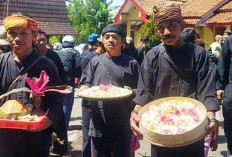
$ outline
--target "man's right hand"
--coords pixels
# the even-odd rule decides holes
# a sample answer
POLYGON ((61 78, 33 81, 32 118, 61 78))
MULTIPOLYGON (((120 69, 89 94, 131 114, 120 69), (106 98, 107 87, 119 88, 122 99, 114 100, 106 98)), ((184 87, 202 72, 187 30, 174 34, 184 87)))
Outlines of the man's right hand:
POLYGON ((139 129, 139 121, 140 119, 138 115, 138 111, 141 109, 141 105, 136 105, 134 109, 131 113, 130 122, 131 129, 136 136, 142 136, 142 134, 140 130, 139 129))
POLYGON ((224 90, 217 90, 217 99, 221 101, 222 99, 223 101, 224 94, 224 90))

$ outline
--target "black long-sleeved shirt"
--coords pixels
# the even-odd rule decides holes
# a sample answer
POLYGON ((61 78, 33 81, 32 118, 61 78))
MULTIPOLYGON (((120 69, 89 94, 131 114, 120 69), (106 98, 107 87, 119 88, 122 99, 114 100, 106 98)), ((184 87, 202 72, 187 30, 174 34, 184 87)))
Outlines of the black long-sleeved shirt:
POLYGON ((232 67, 232 36, 229 36, 224 43, 223 43, 221 56, 218 62, 217 67, 218 75, 219 73, 217 84, 217 90, 225 90, 225 97, 232 99, 232 67))
MULTIPOLYGON (((0 94, 7 92, 8 88, 11 83, 20 73, 23 70, 33 63, 33 62, 42 55, 34 51, 29 56, 19 63, 15 61, 11 52, 6 53, 0 56, 0 94)), ((45 130, 41 132, 30 132, 18 130, 0 129, 0 148, 16 147, 27 141, 28 143, 32 142, 39 145, 39 143, 44 142, 42 137, 46 135, 51 133, 49 129, 45 130), (35 140, 34 142, 33 140, 33 135, 35 140), (41 139, 40 141, 35 139, 41 139)), ((29 87, 26 82, 25 77, 27 76, 31 78, 34 77, 39 78, 41 71, 44 69, 49 77, 49 81, 48 86, 55 86, 62 85, 58 75, 56 66, 47 58, 45 57, 41 59, 33 66, 14 84, 10 90, 23 87, 29 87)), ((41 107, 44 112, 49 110, 48 114, 48 118, 52 121, 53 126, 55 127, 63 111, 62 108, 63 96, 57 93, 47 92, 43 98, 42 96, 42 102, 41 107)), ((21 101, 26 105, 29 101, 29 94, 24 92, 19 92, 11 95, 6 99, 16 99, 21 101)), ((1 105, 5 102, 2 100, 1 105)))
POLYGON ((51 50, 47 50, 47 52, 45 56, 51 60, 52 62, 53 60, 53 62, 57 68, 58 72, 58 74, 62 82, 62 84, 67 84, 67 79, 63 65, 61 60, 59 56, 55 51, 51 50))
POLYGON ((137 48, 137 54, 138 52, 137 57, 137 62, 141 65, 144 58, 144 57, 150 49, 148 46, 146 49, 145 49, 141 47, 137 48))
POLYGON ((68 82, 68 85, 74 86, 75 84, 75 77, 79 77, 80 78, 82 73, 81 66, 81 57, 79 52, 73 48, 71 47, 66 47, 57 52, 62 62, 68 82))
POLYGON ((90 52, 82 57, 81 64, 82 71, 84 71, 91 59, 99 55, 96 55, 98 54, 93 51, 90 51, 90 52))
POLYGON ((136 97, 134 100, 136 104, 144 105, 153 100, 160 98, 171 96, 178 96, 191 97, 196 99, 202 102, 206 107, 208 111, 215 111, 219 110, 219 105, 218 107, 216 98, 215 77, 215 73, 209 67, 209 59, 205 50, 201 47, 194 45, 187 44, 177 49, 169 46, 165 46, 167 49, 169 55, 176 64, 186 70, 181 74, 177 74, 177 73, 161 52, 158 45, 148 52, 143 61, 140 74, 139 79, 136 97), (188 71, 188 73, 185 72, 188 71))
MULTIPOLYGON (((89 63, 84 71, 83 71, 81 80, 79 85, 97 86, 101 84, 106 85, 110 83, 114 85, 122 87, 127 86, 131 87, 132 89, 137 87, 138 78, 139 70, 139 65, 136 60, 129 56, 123 54, 117 57, 109 58, 107 54, 103 54, 93 58, 89 63), (112 75, 113 72, 117 78, 116 80, 112 75), (111 68, 105 68, 106 65, 111 68)), ((117 132, 122 131, 126 129, 130 129, 129 121, 130 113, 133 107, 131 98, 127 98, 122 100, 102 101, 91 101, 92 108, 92 113, 90 122, 90 126, 89 135, 96 137, 101 137, 103 132, 117 132)))

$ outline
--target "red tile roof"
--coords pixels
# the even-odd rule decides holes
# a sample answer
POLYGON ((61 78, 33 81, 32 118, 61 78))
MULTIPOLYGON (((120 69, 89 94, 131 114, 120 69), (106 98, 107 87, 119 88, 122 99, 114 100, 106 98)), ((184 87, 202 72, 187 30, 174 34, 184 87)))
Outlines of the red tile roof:
POLYGON ((225 11, 229 9, 231 10, 232 8, 232 2, 230 2, 228 3, 219 9, 220 10, 224 10, 225 11))
POLYGON ((215 16, 214 16, 206 21, 206 24, 211 25, 223 25, 232 24, 232 2, 230 2, 228 3, 216 11, 215 16))
MULTIPOLYGON (((122 7, 115 18, 115 23, 118 23, 120 19, 120 15, 121 15, 128 4, 130 1, 130 4, 134 5, 134 7, 140 11, 141 15, 141 19, 145 22, 147 21, 147 15, 149 15, 153 13, 153 8, 154 6, 158 7, 158 8, 167 3, 173 3, 181 5, 182 4, 188 0, 126 0, 123 5, 122 7)), ((126 13, 125 11, 124 13, 126 13)))
POLYGON ((48 35, 76 35, 77 33, 70 25, 69 23, 64 23, 58 22, 60 23, 54 22, 38 22, 39 27, 41 27, 41 29, 45 30, 48 35))
POLYGON ((220 13, 214 16, 208 20, 207 19, 206 24, 211 25, 209 24, 219 25, 224 24, 224 25, 228 24, 232 24, 232 12, 228 12, 224 13, 220 13))
MULTIPOLYGON (((68 16, 67 14, 65 0, 12 0, 10 1, 9 10, 9 14, 18 12, 22 12, 27 14, 39 22, 39 26, 45 30, 49 35, 63 35, 68 34, 70 35, 77 34, 73 29, 70 24, 68 20, 68 16)), ((5 0, 0 0, 0 19, 3 19, 4 11, 4 6, 5 0)))
POLYGON ((199 20, 194 24, 198 26, 205 23, 205 24, 210 23, 215 25, 217 23, 224 23, 224 22, 228 23, 230 20, 230 14, 226 14, 224 13, 228 11, 231 12, 232 10, 232 5, 231 0, 189 0, 189 1, 185 3, 182 9, 182 13, 184 18, 188 25, 188 20, 185 19, 193 19, 193 20, 198 18, 199 20), (223 15, 222 13, 223 11, 223 15))
POLYGON ((192 26, 196 24, 200 19, 196 18, 197 19, 184 19, 185 22, 187 26, 192 26))
POLYGON ((223 0, 190 0, 186 2, 182 8, 182 15, 185 17, 199 17, 199 18, 214 7, 223 0))
POLYGON ((182 3, 188 1, 186 0, 134 0, 135 3, 139 5, 144 12, 148 15, 151 15, 149 14, 153 13, 153 8, 154 6, 159 7, 160 7, 165 4, 169 2, 170 2, 181 5, 182 4, 184 4, 182 3))
POLYGON ((170 2, 173 2, 177 4, 180 4, 182 9, 182 14, 187 25, 200 25, 206 23, 206 24, 211 23, 215 24, 216 23, 228 23, 232 24, 232 19, 231 21, 232 13, 232 0, 126 0, 126 2, 129 1, 133 2, 139 6, 140 11, 141 13, 141 11, 147 15, 150 15, 153 11, 153 9, 154 5, 158 7, 170 2))

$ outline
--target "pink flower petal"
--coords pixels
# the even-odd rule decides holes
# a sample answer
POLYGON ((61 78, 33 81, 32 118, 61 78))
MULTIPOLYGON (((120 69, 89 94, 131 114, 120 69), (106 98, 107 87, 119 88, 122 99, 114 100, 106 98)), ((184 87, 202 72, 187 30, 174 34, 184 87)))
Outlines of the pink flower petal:
POLYGON ((25 78, 28 84, 32 91, 38 91, 39 89, 34 80, 29 78, 30 77, 25 76, 27 77, 25 78))
POLYGON ((106 86, 111 87, 112 87, 112 84, 111 83, 106 86))
POLYGON ((109 88, 110 87, 113 85, 109 86, 111 84, 105 85, 101 84, 99 87, 100 91, 101 90, 107 91, 109 88))
POLYGON ((31 79, 28 77, 26 77, 26 80, 32 91, 33 95, 43 94, 47 85, 49 81, 49 77, 44 70, 40 73, 40 78, 38 79, 31 79))
POLYGON ((49 82, 49 77, 44 70, 43 70, 40 75, 40 77, 38 81, 35 83, 38 85, 39 89, 39 91, 42 91, 40 92, 44 91, 44 90, 49 82))

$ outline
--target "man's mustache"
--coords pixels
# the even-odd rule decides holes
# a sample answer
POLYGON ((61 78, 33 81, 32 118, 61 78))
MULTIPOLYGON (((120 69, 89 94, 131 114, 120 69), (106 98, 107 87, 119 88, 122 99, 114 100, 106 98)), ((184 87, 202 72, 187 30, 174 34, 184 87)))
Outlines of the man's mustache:
POLYGON ((167 35, 162 38, 164 39, 174 39, 175 37, 175 35, 167 35))

